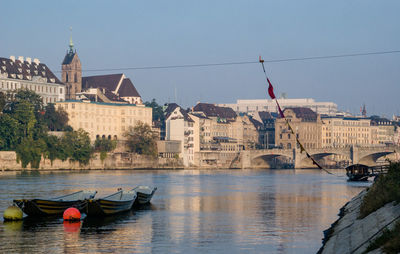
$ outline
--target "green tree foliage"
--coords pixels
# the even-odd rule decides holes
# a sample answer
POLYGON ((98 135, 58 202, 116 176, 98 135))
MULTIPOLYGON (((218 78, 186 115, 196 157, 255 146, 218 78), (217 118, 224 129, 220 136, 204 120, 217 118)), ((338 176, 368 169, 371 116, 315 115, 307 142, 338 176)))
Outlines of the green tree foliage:
POLYGON ((54 104, 48 104, 45 108, 45 112, 43 117, 46 124, 49 130, 54 131, 62 131, 67 130, 68 126, 67 124, 69 119, 68 120, 68 115, 66 111, 59 107, 56 111, 54 104))
POLYGON ((37 121, 34 112, 34 106, 28 101, 18 101, 20 102, 16 103, 11 115, 14 119, 18 121, 20 129, 20 135, 23 137, 33 137, 33 128, 34 128, 37 121))
POLYGON ((5 93, 1 92, 0 93, 0 112, 4 112, 3 111, 5 108, 7 101, 7 95, 5 93))
POLYGON ((46 149, 45 154, 45 158, 50 159, 51 163, 52 164, 54 160, 60 157, 63 157, 65 161, 65 157, 60 154, 60 152, 64 151, 60 148, 62 147, 60 139, 56 136, 52 135, 48 135, 45 137, 46 149))
POLYGON ((48 159, 52 162, 56 159, 77 161, 81 164, 88 164, 93 150, 90 144, 90 139, 88 134, 82 130, 72 131, 71 127, 67 125, 68 120, 67 113, 63 110, 55 110, 54 105, 47 105, 44 112, 43 103, 41 97, 32 91, 28 90, 18 90, 14 93, 0 93, 0 150, 15 150, 17 154, 17 160, 25 168, 30 164, 31 168, 39 168, 42 156, 48 159), (61 139, 47 134, 48 129, 53 130, 66 130, 68 131, 61 139))
POLYGON ((359 218, 364 218, 373 212, 384 206, 386 204, 393 201, 400 202, 400 162, 390 164, 387 174, 380 174, 376 182, 372 185, 367 193, 364 197, 360 207, 360 211, 359 218))
POLYGON ((26 137, 25 139, 24 137, 21 143, 17 145, 16 151, 17 155, 17 162, 21 161, 22 167, 26 168, 29 163, 31 164, 31 168, 39 168, 40 163, 42 155, 45 151, 46 147, 46 145, 43 140, 34 140, 30 137, 26 137))
POLYGON ((146 155, 157 156, 157 147, 156 145, 157 135, 154 133, 149 125, 142 122, 138 122, 138 124, 134 127, 129 127, 128 131, 123 134, 127 137, 127 144, 130 151, 140 154, 146 155))
POLYGON ((1 115, 0 116, 0 150, 11 150, 15 149, 17 144, 18 144, 18 137, 19 137, 18 133, 19 125, 18 121, 11 117, 11 116, 7 114, 3 114, 1 115))
POLYGON ((165 118, 162 106, 158 105, 155 99, 151 99, 153 100, 150 102, 145 102, 145 106, 153 108, 152 109, 152 118, 153 122, 161 122, 165 121, 165 118))
POLYGON ((39 115, 43 110, 43 101, 41 97, 33 91, 26 89, 19 89, 15 94, 11 100, 11 104, 10 102, 11 108, 12 108, 17 104, 22 101, 27 101, 31 103, 33 105, 34 109, 35 115, 39 115))
POLYGON ((96 152, 100 152, 100 159, 103 161, 107 156, 107 152, 110 152, 116 148, 117 142, 116 140, 104 139, 104 138, 102 139, 96 139, 94 146, 94 148, 96 152))
POLYGON ((67 154, 71 161, 78 161, 80 165, 87 165, 91 157, 93 150, 91 146, 89 134, 82 129, 77 130, 79 131, 74 131, 68 132, 64 135, 61 141, 62 144, 65 148, 65 153, 67 154))

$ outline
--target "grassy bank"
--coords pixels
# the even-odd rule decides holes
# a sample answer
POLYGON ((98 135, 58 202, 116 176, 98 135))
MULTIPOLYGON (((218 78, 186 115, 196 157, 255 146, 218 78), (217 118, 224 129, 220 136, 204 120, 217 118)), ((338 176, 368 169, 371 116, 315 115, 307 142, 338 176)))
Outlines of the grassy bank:
POLYGON ((360 208, 360 213, 359 218, 361 219, 367 216, 371 213, 377 210, 382 207, 386 204, 395 201, 400 202, 400 163, 391 163, 389 167, 388 173, 385 175, 380 175, 376 182, 371 186, 364 198, 360 208))
MULTIPOLYGON (((387 174, 379 176, 377 180, 370 188, 364 198, 361 205, 359 217, 360 219, 364 218, 373 212, 384 206, 386 204, 394 201, 396 202, 400 202, 400 163, 391 163, 387 174)), ((397 222, 395 226, 392 230, 385 229, 382 235, 373 241, 366 251, 370 251, 382 247, 385 253, 400 253, 400 222, 397 222)))

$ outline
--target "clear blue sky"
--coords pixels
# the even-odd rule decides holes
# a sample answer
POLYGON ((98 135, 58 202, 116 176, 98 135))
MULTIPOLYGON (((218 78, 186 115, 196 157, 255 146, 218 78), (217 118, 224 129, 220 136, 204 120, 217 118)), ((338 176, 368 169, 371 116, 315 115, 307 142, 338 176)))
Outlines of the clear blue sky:
MULTIPOLYGON (((106 1, 16 1, 0 0, 1 7, 0 24, 1 35, 0 44, 0 56, 7 57, 11 55, 38 58, 49 66, 58 76, 69 41, 69 27, 73 26, 73 40, 83 66, 84 75, 90 75, 122 72, 132 80, 145 101, 155 98, 159 103, 174 102, 176 89, 177 103, 189 108, 198 101, 214 103, 225 103, 234 102, 238 99, 261 99, 267 96, 264 78, 260 64, 176 69, 135 70, 103 72, 84 72, 90 69, 96 69, 226 62, 257 61, 260 54, 265 60, 395 50, 400 50, 400 1, 372 0, 301 1, 253 0, 198 0, 106 1)), ((386 115, 391 118, 393 114, 400 114, 400 54, 394 54, 308 61, 269 63, 266 67, 277 94, 286 92, 289 98, 313 98, 318 101, 333 101, 343 110, 358 114, 360 107, 365 102, 368 114, 386 115)))

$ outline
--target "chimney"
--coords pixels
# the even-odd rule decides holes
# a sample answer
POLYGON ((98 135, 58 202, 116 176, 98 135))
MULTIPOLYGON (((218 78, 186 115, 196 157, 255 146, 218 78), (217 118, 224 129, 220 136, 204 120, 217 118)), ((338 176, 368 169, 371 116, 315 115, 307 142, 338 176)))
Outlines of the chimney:
POLYGON ((39 59, 35 58, 34 58, 33 62, 38 65, 40 64, 40 63, 39 59))
POLYGON ((26 57, 26 61, 30 64, 32 63, 32 59, 30 57, 26 57))
POLYGON ((10 61, 11 59, 14 63, 15 61, 15 56, 10 56, 10 61))
POLYGON ((18 59, 22 64, 24 61, 24 57, 23 56, 19 56, 18 59))

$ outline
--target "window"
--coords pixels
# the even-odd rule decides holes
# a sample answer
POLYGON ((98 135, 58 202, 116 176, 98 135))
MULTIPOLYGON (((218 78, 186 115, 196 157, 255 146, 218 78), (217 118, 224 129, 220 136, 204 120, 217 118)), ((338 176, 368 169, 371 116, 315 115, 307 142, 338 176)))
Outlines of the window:
POLYGON ((77 73, 75 73, 74 76, 74 82, 77 82, 78 78, 77 80, 77 73))
POLYGON ((68 73, 66 73, 66 82, 69 82, 68 73))

